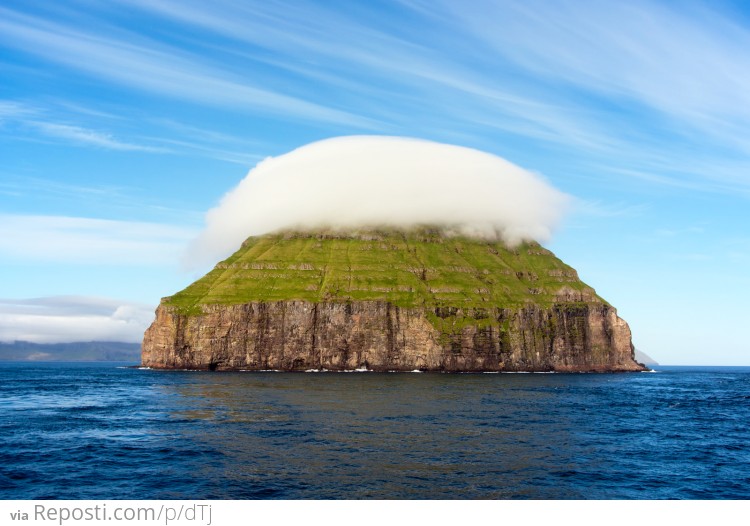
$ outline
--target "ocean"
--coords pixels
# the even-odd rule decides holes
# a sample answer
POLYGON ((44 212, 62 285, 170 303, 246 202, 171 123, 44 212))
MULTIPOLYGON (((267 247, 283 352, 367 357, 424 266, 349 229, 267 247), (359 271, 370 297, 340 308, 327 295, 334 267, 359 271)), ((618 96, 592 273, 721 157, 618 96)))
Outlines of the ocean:
POLYGON ((266 373, 223 373, 143 370, 110 363, 0 363, 0 499, 750 499, 750 367, 657 367, 654 373, 608 374, 266 373))

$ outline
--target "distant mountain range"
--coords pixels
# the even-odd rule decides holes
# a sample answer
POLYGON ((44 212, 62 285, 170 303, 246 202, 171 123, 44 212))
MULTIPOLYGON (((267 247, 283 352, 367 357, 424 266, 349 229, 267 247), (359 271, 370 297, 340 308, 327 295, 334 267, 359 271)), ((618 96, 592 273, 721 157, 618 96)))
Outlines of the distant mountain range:
POLYGON ((97 341, 47 344, 43 344, 20 341, 9 343, 0 343, 0 361, 71 361, 75 362, 82 361, 111 361, 141 363, 141 347, 139 343, 110 342, 101 342, 97 341))

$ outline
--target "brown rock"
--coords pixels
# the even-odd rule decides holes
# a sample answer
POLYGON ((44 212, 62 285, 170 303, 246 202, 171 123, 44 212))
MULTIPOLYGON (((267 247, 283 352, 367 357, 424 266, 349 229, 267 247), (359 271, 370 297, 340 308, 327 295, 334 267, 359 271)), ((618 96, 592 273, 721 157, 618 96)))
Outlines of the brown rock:
POLYGON ((602 303, 559 303, 548 309, 531 306, 520 309, 495 309, 488 313, 498 324, 485 327, 467 325, 447 336, 432 325, 426 312, 419 309, 398 307, 385 302, 314 303, 303 301, 258 302, 236 305, 206 305, 202 315, 184 315, 168 305, 158 306, 155 321, 145 334, 142 359, 144 367, 216 370, 350 370, 362 368, 378 371, 551 371, 570 372, 638 371, 646 369, 634 361, 630 330, 626 322, 618 317, 615 308, 602 303))
POLYGON ((362 368, 379 371, 634 371, 646 369, 634 360, 629 327, 610 306, 567 265, 533 241, 508 248, 503 242, 448 236, 438 229, 427 228, 407 231, 373 230, 358 232, 289 232, 249 238, 237 252, 183 291, 163 300, 156 312, 156 320, 146 332, 142 347, 142 365, 158 368, 226 370, 350 370, 362 368))

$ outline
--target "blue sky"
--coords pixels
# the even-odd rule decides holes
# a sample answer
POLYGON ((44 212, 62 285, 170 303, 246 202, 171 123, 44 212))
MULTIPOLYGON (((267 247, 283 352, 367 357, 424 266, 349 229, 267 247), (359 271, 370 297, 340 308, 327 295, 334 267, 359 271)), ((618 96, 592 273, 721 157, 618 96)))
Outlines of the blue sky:
POLYGON ((549 246, 617 309, 632 327, 635 345, 665 364, 750 364, 750 344, 745 336, 750 288, 750 53, 750 14, 742 2, 484 2, 480 1, 250 2, 146 0, 82 1, 55 2, 4 1, 0 15, 0 337, 52 341, 94 336, 136 340, 161 297, 179 290, 202 273, 181 271, 180 254, 202 228, 204 214, 259 161, 320 139, 357 134, 410 136, 489 151, 542 176, 576 201, 549 246))

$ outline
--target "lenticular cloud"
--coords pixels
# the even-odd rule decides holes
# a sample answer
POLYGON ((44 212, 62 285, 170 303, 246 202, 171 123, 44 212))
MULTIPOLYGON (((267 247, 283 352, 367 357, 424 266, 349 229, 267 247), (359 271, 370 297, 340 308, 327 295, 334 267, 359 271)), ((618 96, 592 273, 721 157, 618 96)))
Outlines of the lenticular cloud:
POLYGON ((285 229, 309 230, 317 228, 352 229, 372 226, 402 227, 434 225, 476 236, 500 238, 511 244, 527 239, 546 241, 563 213, 568 198, 537 176, 495 155, 468 148, 408 138, 373 136, 353 136, 335 138, 312 143, 275 158, 267 158, 250 171, 237 187, 225 195, 218 206, 207 212, 205 229, 188 249, 187 259, 191 266, 215 262, 236 250, 247 237, 285 229))

